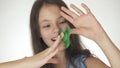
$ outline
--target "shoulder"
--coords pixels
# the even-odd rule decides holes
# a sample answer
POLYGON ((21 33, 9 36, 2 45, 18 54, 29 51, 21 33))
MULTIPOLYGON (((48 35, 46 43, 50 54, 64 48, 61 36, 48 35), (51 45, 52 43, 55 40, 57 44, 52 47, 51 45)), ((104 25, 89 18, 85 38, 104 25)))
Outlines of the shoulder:
POLYGON ((91 57, 86 58, 86 60, 84 62, 87 68, 109 68, 107 65, 97 58, 91 56, 91 57))

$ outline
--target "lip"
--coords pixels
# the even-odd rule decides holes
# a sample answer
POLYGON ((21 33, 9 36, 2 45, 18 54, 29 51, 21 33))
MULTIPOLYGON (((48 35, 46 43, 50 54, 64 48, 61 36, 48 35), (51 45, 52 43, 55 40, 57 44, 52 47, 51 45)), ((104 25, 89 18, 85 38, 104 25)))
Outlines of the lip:
POLYGON ((56 36, 50 39, 54 42, 55 41, 56 41, 58 36, 56 36))

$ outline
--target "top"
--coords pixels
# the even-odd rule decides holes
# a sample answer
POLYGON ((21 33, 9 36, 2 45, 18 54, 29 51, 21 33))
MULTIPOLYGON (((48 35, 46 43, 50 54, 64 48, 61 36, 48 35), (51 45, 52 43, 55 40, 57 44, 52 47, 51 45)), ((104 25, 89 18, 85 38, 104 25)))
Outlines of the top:
MULTIPOLYGON (((86 66, 84 62, 87 57, 86 55, 79 55, 77 56, 76 56, 74 60, 74 64, 76 64, 77 68, 86 68, 86 66)), ((75 68, 71 65, 73 64, 68 63, 67 68, 75 68)))

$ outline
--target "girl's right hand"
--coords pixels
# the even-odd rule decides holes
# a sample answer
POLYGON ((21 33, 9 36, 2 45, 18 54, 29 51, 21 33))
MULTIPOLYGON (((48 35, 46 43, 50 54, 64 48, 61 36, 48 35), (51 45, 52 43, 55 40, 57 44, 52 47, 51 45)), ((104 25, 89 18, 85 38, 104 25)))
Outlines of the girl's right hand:
POLYGON ((57 39, 53 45, 54 46, 52 46, 41 52, 31 57, 26 58, 19 60, 9 62, 1 63, 0 64, 0 68, 39 68, 48 63, 50 63, 57 64, 58 62, 58 60, 52 57, 56 55, 60 48, 60 45, 59 47, 62 37, 63 39, 64 34, 62 32, 58 37, 57 39))

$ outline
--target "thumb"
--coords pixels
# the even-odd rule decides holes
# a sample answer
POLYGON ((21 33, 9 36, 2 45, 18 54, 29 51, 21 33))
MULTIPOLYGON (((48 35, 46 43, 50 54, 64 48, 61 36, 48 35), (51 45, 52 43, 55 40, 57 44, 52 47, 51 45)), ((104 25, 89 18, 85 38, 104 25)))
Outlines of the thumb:
POLYGON ((71 34, 81 34, 80 31, 80 29, 71 29, 71 34))
POLYGON ((57 63, 57 61, 54 57, 54 59, 51 57, 56 56, 54 55, 58 52, 58 48, 53 51, 54 52, 49 53, 47 57, 46 56, 44 61, 48 61, 45 63, 57 63))
POLYGON ((57 64, 59 62, 57 58, 53 58, 47 61, 49 62, 46 63, 50 63, 57 64))

